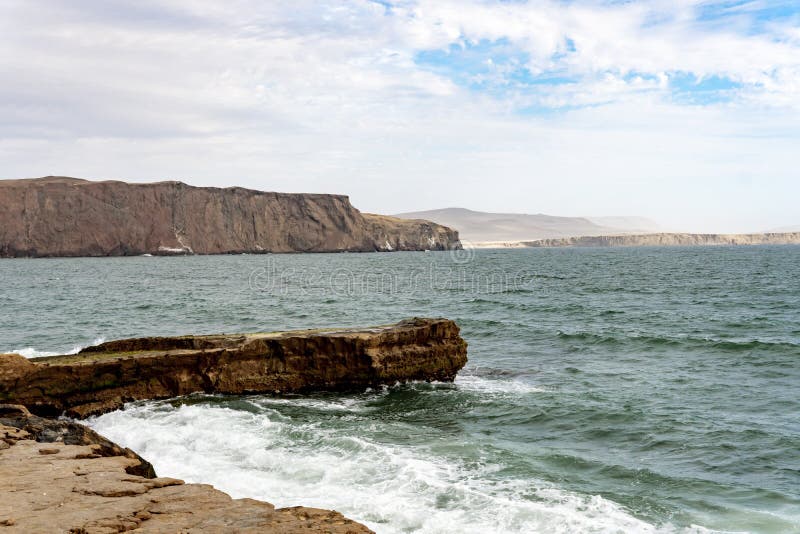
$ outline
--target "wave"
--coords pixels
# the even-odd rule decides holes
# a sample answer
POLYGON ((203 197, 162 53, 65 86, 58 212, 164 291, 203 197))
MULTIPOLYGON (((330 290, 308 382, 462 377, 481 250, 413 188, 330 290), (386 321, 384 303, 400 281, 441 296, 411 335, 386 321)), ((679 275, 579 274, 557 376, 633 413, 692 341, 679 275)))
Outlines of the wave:
POLYGON ((727 352, 745 352, 757 349, 765 349, 772 350, 777 349, 800 350, 800 344, 785 341, 749 340, 729 340, 701 337, 679 336, 661 336, 630 334, 611 334, 587 332, 571 332, 557 331, 557 337, 566 340, 586 341, 591 344, 610 345, 626 344, 632 342, 637 342, 657 346, 699 346, 712 348, 727 352))
MULTIPOLYGON (((351 413, 368 411, 367 402, 374 399, 375 394, 370 389, 366 394, 350 397, 334 396, 320 398, 311 396, 255 396, 246 400, 254 407, 261 410, 278 408, 284 406, 295 408, 301 407, 309 410, 327 412, 351 413)), ((378 394, 385 394, 386 392, 382 390, 378 394)))
POLYGON ((18 348, 7 351, 0 350, 0 353, 4 353, 19 354, 26 358, 31 358, 46 357, 62 355, 73 355, 78 353, 88 347, 98 345, 103 343, 107 340, 102 337, 98 337, 89 344, 83 345, 77 345, 66 351, 56 352, 39 350, 33 347, 18 348))
POLYGON ((715 347, 723 350, 738 351, 744 351, 759 348, 791 349, 800 350, 800 344, 781 341, 747 340, 743 341, 725 340, 702 340, 711 343, 715 347))
POLYGON ((494 290, 490 290, 486 292, 489 294, 523 294, 534 293, 537 291, 533 289, 515 287, 505 288, 494 290))
POLYGON ((527 380, 533 373, 529 370, 525 371, 504 369, 482 366, 464 368, 457 376, 454 383, 461 390, 489 394, 500 395, 511 394, 517 396, 521 394, 540 393, 550 391, 548 388, 533 384, 527 380))
POLYGON ((533 372, 529 370, 516 370, 477 365, 475 366, 470 366, 462 370, 460 374, 463 375, 469 375, 490 378, 516 378, 524 376, 530 376, 533 372))
POLYGON ((533 278, 547 279, 562 280, 566 280, 569 278, 565 276, 556 275, 544 274, 534 274, 530 276, 533 278))
POLYGON ((379 532, 390 534, 404 532, 432 533, 625 532, 652 533, 666 531, 639 519, 617 504, 598 495, 584 495, 561 489, 543 481, 519 478, 503 479, 498 474, 504 467, 488 462, 470 462, 437 454, 418 446, 405 446, 369 438, 363 427, 333 428, 300 416, 293 418, 267 410, 256 412, 211 405, 184 405, 176 407, 166 403, 146 403, 91 419, 88 424, 104 435, 150 459, 160 476, 178 477, 190 482, 210 483, 237 498, 248 497, 270 501, 279 507, 301 505, 335 509, 379 532))

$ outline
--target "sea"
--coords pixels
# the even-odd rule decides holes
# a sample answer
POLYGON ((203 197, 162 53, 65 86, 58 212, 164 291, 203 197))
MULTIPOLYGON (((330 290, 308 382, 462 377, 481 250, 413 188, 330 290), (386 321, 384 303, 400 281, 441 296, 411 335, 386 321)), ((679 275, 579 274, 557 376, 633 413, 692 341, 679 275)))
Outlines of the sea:
POLYGON ((301 395, 197 396, 161 401, 140 402, 87 421, 93 428, 151 461, 159 475, 215 485, 233 496, 266 500, 280 507, 299 505, 335 509, 381 533, 617 533, 800 532, 800 246, 742 247, 518 249, 430 252, 0 260, 0 352, 18 352, 28 357, 74 352, 105 340, 138 336, 248 332, 385 324, 411 317, 447 317, 457 321, 468 344, 469 362, 453 383, 410 383, 352 392, 301 395))

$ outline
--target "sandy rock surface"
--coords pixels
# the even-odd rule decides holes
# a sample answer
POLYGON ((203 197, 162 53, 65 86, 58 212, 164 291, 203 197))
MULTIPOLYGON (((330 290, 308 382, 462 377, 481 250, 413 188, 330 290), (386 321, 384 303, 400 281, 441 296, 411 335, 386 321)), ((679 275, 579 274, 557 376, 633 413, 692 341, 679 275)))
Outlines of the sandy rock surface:
POLYGON ((138 532, 177 533, 201 532, 358 534, 372 531, 334 511, 300 507, 277 509, 271 504, 250 499, 234 499, 208 485, 186 484, 177 479, 134 475, 130 472, 142 471, 140 458, 126 454, 127 450, 112 444, 89 429, 76 423, 43 419, 32 416, 22 407, 2 405, 0 412, 0 532, 99 534, 131 531, 138 532), (76 435, 82 435, 86 444, 68 444, 77 440, 76 435), (38 439, 55 441, 37 441, 37 436, 24 428, 39 429, 38 439))

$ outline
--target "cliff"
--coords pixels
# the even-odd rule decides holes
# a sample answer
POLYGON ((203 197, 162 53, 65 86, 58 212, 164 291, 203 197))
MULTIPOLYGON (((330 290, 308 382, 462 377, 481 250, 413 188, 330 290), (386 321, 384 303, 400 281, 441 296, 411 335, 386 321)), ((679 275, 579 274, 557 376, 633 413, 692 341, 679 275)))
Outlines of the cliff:
POLYGON ((194 187, 178 182, 166 182, 143 184, 112 181, 95 182, 65 177, 47 177, 38 179, 0 181, 0 257, 101 256, 117 256, 151 254, 194 254, 314 252, 414 250, 444 250, 460 248, 458 232, 428 221, 399 219, 362 213, 353 207, 346 196, 319 194, 295 194, 264 192, 235 187, 227 188, 194 187))
POLYGON ((791 233, 735 234, 699 234, 677 233, 660 233, 636 235, 590 236, 555 239, 546 239, 522 242, 522 246, 533 247, 607 247, 630 246, 710 246, 733 245, 773 245, 800 244, 800 231, 791 233))
POLYGON ((312 390, 350 390, 411 380, 451 381, 466 362, 466 342, 460 337, 458 325, 447 319, 413 319, 388 326, 362 329, 161 338, 145 338, 114 341, 86 349, 76 355, 48 357, 29 360, 17 355, 0 355, 0 401, 24 405, 37 415, 59 415, 64 412, 73 417, 84 417, 117 409, 128 401, 174 397, 197 392, 237 394, 302 392, 312 390))
POLYGON ((158 478, 150 465, 131 451, 117 446, 83 425, 67 421, 55 421, 32 416, 23 406, 0 405, 0 517, 0 531, 5 532, 68 532, 88 534, 114 533, 132 530, 139 532, 232 532, 307 534, 324 532, 332 534, 365 534, 371 532, 367 527, 345 518, 339 512, 303 507, 276 509, 272 504, 250 499, 234 499, 209 485, 187 484, 178 479, 158 478))

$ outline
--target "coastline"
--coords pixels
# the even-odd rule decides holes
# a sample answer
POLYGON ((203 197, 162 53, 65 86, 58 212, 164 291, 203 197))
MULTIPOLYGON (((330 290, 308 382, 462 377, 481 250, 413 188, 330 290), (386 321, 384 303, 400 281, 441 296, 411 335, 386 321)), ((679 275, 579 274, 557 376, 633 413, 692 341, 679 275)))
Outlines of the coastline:
POLYGON ((465 248, 484 249, 523 248, 549 248, 630 247, 710 246, 746 246, 769 245, 789 245, 800 244, 800 232, 784 232, 780 233, 728 234, 657 233, 647 234, 630 234, 591 236, 584 236, 513 241, 471 242, 462 239, 462 243, 465 248))
POLYGON ((125 339, 89 347, 75 354, 27 359, 17 354, 0 354, 0 422, 0 477, 5 481, 0 502, 0 525, 21 532, 40 532, 57 525, 60 530, 90 534, 135 530, 144 532, 211 531, 354 534, 372 533, 367 527, 331 510, 301 507, 277 508, 270 503, 251 499, 236 499, 206 484, 185 484, 182 480, 157 477, 152 465, 132 450, 120 447, 82 424, 55 418, 63 414, 81 419, 119 409, 128 401, 172 398, 194 393, 244 394, 355 390, 410 381, 452 381, 466 362, 466 344, 453 320, 415 318, 395 324, 357 329, 323 329, 269 333, 125 339))
MULTIPOLYGON (((610 531, 680 530, 694 524, 713 530, 793 531, 797 521, 785 511, 797 509, 797 476, 763 477, 796 453, 796 432, 782 424, 798 405, 789 385, 797 383, 796 301, 800 246, 661 249, 589 249, 538 254, 523 250, 477 251, 468 268, 481 280, 495 273, 526 273, 534 278, 519 290, 492 294, 461 282, 459 269, 428 289, 432 273, 408 293, 324 289, 308 291, 299 278, 281 293, 247 289, 247 274, 262 261, 259 257, 210 257, 188 261, 119 261, 65 260, 4 263, 10 306, 4 348, 29 347, 68 353, 76 346, 129 337, 387 324, 428 310, 457 320, 470 344, 470 362, 453 384, 416 382, 403 386, 354 391, 292 395, 199 395, 173 400, 138 402, 82 423, 152 462, 158 474, 212 485, 235 498, 250 497, 284 507, 298 505, 334 509, 380 533, 460 531, 501 532, 593 531, 603 524, 610 531), (765 415, 758 434, 744 433, 753 414, 751 398, 765 415), (643 433, 654 427, 664 429, 651 439, 666 441, 657 454, 641 448, 651 440, 643 433), (730 461, 712 472, 690 462, 730 461), (688 509, 682 496, 701 504, 688 509), (709 409, 725 420, 707 420, 709 409)), ((326 279, 344 268, 371 276, 385 271, 408 280, 431 260, 450 266, 449 254, 279 257, 284 269, 318 269, 326 279)))
POLYGON ((0 478, 4 481, 3 498, 0 502, 0 525, 4 532, 48 532, 55 526, 61 531, 101 534, 133 530, 144 532, 226 531, 230 532, 368 534, 373 531, 335 511, 297 506, 277 509, 271 503, 250 499, 235 499, 207 484, 187 484, 178 479, 158 477, 150 464, 132 451, 118 446, 80 423, 46 419, 31 415, 24 406, 0 404, 0 478))

